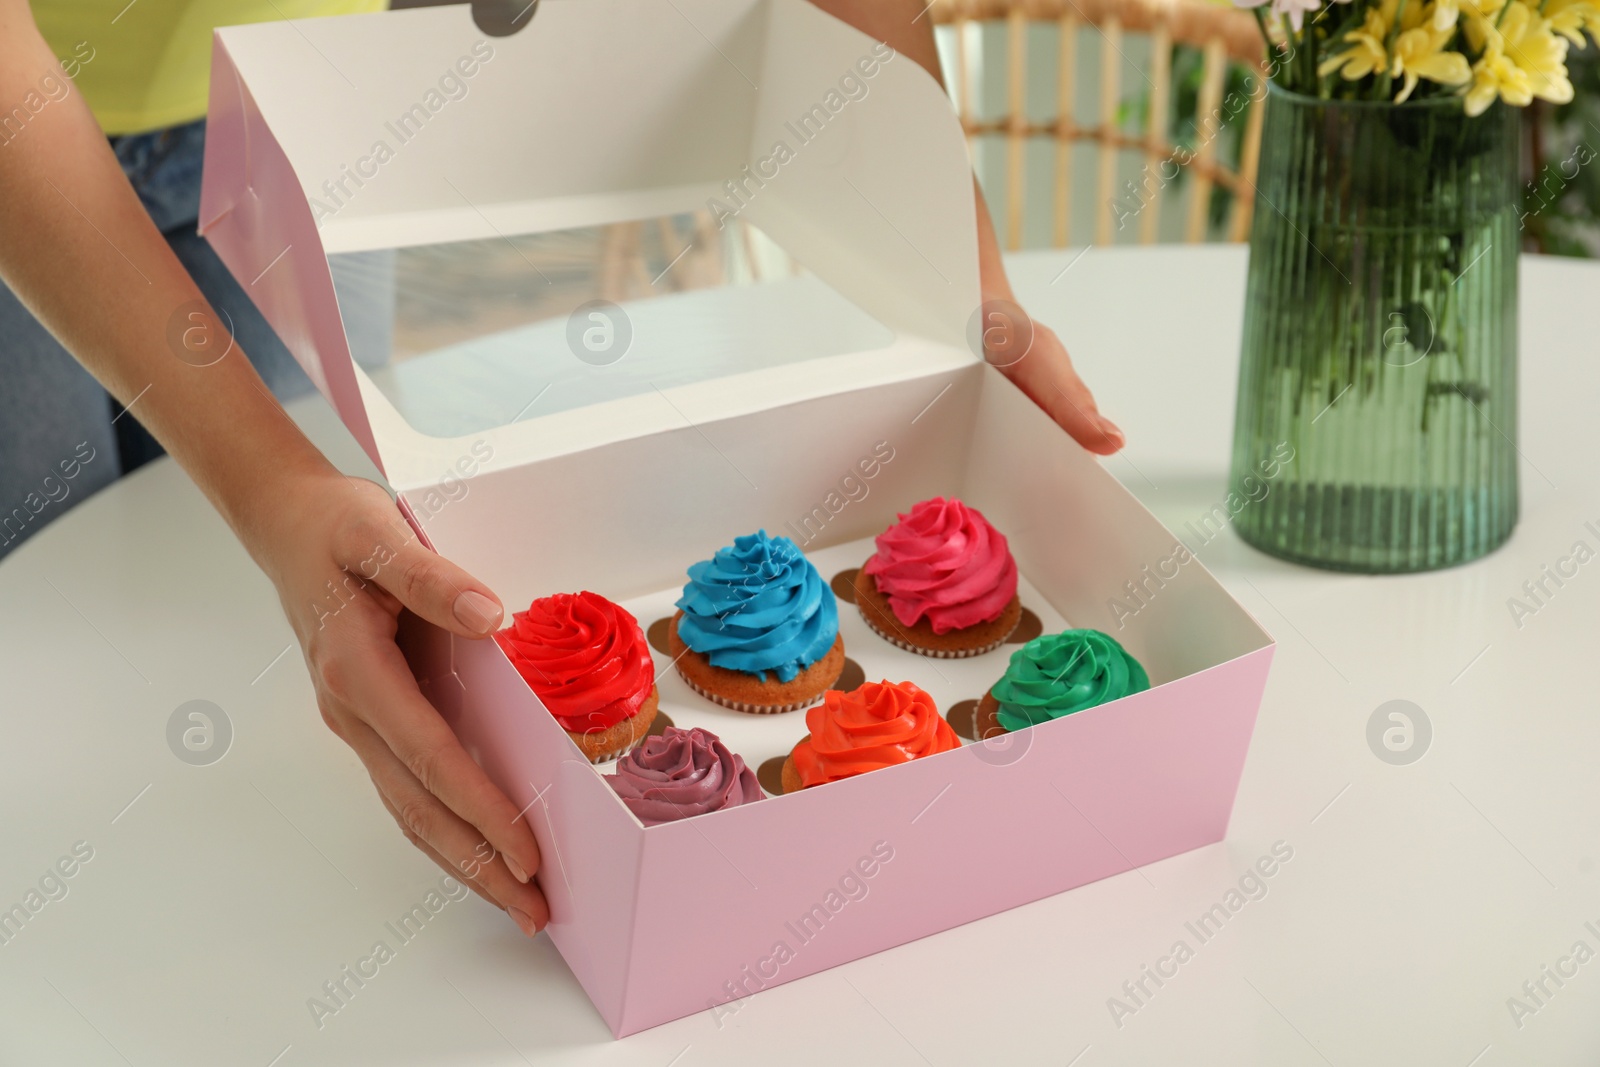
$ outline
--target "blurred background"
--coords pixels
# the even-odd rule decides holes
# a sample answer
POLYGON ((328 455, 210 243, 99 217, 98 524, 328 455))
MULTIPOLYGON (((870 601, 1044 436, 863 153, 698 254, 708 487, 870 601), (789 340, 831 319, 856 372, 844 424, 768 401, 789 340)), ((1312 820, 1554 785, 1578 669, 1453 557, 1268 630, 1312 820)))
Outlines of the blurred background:
MULTIPOLYGON (((1262 90, 1260 35, 1249 11, 1202 0, 935 0, 926 14, 934 22, 947 87, 966 130, 974 165, 1006 249, 1249 239, 1262 90)), ((803 273, 778 246, 737 218, 721 229, 703 212, 571 231, 400 250, 395 260, 346 263, 343 286, 358 286, 365 270, 377 290, 393 280, 396 299, 392 359, 397 363, 479 336, 565 315, 593 295, 616 302, 680 291, 769 280, 803 273)), ((1577 99, 1559 108, 1539 101, 1522 110, 1523 250, 1566 256, 1600 256, 1600 170, 1588 165, 1600 143, 1600 67, 1593 49, 1573 50, 1567 56, 1577 99)), ((428 6, 438 0, 392 0, 396 8, 428 6)))

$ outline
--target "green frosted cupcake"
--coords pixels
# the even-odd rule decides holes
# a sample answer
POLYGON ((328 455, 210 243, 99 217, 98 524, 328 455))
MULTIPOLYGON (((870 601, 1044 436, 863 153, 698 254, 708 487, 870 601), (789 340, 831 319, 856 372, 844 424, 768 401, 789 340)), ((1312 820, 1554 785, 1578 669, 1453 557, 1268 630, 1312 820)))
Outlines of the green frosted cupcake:
POLYGON ((1147 672, 1114 638, 1096 629, 1075 629, 1034 639, 1013 653, 1003 677, 984 695, 977 712, 977 731, 980 739, 997 733, 1010 732, 1077 712, 1150 688, 1147 672))

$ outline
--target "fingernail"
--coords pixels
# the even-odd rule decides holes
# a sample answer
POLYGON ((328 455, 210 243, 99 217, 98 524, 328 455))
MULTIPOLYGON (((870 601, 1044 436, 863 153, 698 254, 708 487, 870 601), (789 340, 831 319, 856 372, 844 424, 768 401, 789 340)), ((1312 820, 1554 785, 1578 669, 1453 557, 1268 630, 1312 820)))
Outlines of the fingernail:
POLYGON ((525 884, 529 882, 529 876, 519 863, 507 854, 504 858, 510 873, 520 882, 525 884))
POLYGON ((482 634, 487 633, 497 625, 502 615, 500 606, 493 600, 475 591, 469 590, 461 593, 456 599, 453 608, 456 618, 472 632, 482 634))
POLYGON ((1123 432, 1110 420, 1103 416, 1098 417, 1099 426, 1103 434, 1120 448, 1125 444, 1125 438, 1123 432))
POLYGON ((530 915, 514 907, 508 907, 507 911, 517 924, 528 937, 535 937, 539 931, 530 915))

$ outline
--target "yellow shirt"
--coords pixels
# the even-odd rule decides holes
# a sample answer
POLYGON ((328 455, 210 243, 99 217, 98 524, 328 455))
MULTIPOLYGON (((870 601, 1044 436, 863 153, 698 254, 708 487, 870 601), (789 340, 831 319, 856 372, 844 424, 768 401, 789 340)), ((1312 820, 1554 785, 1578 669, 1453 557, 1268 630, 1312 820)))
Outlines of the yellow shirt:
POLYGON ((218 26, 383 10, 387 0, 56 0, 33 0, 31 5, 37 25, 108 135, 142 132, 189 122, 204 117, 208 98, 212 32, 218 26))

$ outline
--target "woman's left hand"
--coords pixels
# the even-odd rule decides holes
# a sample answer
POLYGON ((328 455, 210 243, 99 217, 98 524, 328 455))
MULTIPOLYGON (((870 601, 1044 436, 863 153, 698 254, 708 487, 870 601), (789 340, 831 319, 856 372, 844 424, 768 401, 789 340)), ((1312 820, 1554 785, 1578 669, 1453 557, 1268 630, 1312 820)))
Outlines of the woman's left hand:
POLYGON ((982 310, 984 357, 1013 381, 1028 397, 1087 450, 1107 456, 1123 448, 1125 437, 1117 426, 1098 411, 1093 394, 1079 376, 1062 342, 1051 329, 1035 322, 1008 297, 985 300, 982 310))

